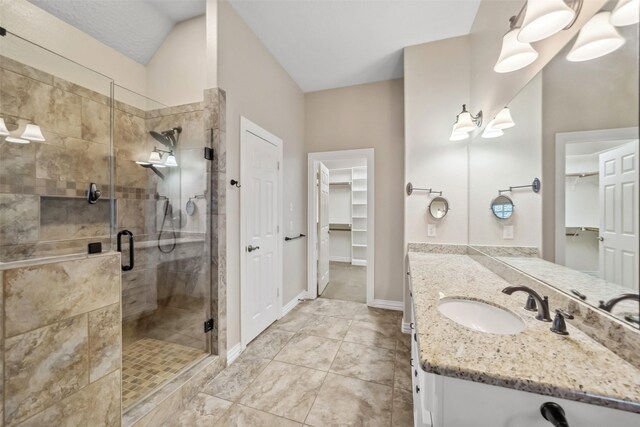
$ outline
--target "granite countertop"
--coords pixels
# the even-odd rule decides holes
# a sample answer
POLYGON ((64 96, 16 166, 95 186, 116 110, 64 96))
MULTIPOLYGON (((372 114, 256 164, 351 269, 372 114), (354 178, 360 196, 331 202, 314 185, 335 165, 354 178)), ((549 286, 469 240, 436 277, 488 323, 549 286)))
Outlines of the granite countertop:
MULTIPOLYGON (((499 256, 496 258, 521 271, 547 283, 568 293, 573 289, 577 290, 587 296, 586 303, 597 307, 600 300, 606 301, 621 294, 634 292, 630 289, 604 280, 573 269, 538 258, 532 257, 506 256, 499 256)), ((638 315, 639 305, 637 301, 626 300, 618 303, 614 308, 614 313, 621 313, 638 315)))
MULTIPOLYGON (((640 413, 640 371, 567 322, 568 336, 556 335, 549 330, 551 323, 535 320, 535 314, 523 309, 527 294, 518 292, 510 296, 501 292, 509 283, 466 255, 409 252, 413 301, 421 364, 426 372, 571 400, 640 413), (438 301, 444 297, 471 298, 500 306, 519 316, 525 324, 525 330, 515 335, 502 335, 477 332, 465 327, 442 315, 437 308, 438 301)), ((553 314, 556 307, 549 307, 553 314)))

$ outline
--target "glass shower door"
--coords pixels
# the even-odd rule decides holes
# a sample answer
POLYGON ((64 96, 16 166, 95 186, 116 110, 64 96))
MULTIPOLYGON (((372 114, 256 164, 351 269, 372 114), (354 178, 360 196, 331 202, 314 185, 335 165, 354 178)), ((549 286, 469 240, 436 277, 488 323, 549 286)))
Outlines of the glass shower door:
POLYGON ((86 254, 89 243, 102 243, 103 251, 109 251, 111 215, 111 174, 110 169, 111 147, 111 79, 8 32, 0 40, 0 263, 65 255, 86 254), (89 188, 95 189, 91 201, 86 197, 89 188))
POLYGON ((115 215, 116 240, 121 239, 123 272, 122 276, 123 302, 123 405, 126 409, 211 352, 209 333, 205 331, 205 321, 211 318, 210 237, 207 213, 206 161, 203 157, 205 134, 202 103, 169 107, 117 86, 114 91, 115 215), (133 240, 134 254, 129 251, 129 238, 133 240))

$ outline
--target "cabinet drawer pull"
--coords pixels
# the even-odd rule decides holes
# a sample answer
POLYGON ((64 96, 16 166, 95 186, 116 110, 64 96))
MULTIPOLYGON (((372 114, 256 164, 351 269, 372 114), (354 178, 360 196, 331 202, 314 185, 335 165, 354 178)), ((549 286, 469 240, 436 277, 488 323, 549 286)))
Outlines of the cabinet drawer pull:
POLYGON ((410 358, 410 366, 413 367, 413 358, 410 358))
POLYGON ((414 370, 414 375, 416 378, 418 374, 417 370, 414 370))
POLYGON ((413 330, 414 328, 414 324, 412 321, 410 324, 410 329, 413 330))
POLYGON ((417 341, 417 335, 418 334, 414 333, 414 341, 418 342, 417 341))
POLYGON ((420 389, 418 385, 416 385, 415 388, 416 393, 418 394, 420 391, 420 389))

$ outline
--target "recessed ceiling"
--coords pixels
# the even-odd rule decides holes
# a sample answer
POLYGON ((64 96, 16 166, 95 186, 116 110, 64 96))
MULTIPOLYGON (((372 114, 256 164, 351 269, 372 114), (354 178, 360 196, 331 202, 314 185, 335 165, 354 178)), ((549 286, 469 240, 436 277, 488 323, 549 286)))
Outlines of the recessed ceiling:
POLYGON ((307 92, 403 77, 403 47, 468 34, 470 30, 481 0, 332 0, 230 0, 232 6, 303 90, 307 92))
POLYGON ((204 14, 206 10, 206 0, 137 0, 133 1, 107 0, 28 0, 32 3, 141 64, 147 64, 161 45, 176 23, 204 14))

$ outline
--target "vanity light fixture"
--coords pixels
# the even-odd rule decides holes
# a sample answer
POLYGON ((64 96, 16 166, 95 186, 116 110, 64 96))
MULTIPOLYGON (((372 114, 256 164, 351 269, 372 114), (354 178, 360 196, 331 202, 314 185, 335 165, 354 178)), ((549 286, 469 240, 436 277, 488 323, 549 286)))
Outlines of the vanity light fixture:
POLYGON ((3 118, 0 118, 0 136, 6 136, 5 141, 13 143, 26 144, 30 143, 31 141, 44 142, 45 140, 40 127, 34 124, 27 124, 22 134, 18 137, 12 136, 5 123, 3 118))
POLYGON ((582 0, 571 0, 567 2, 564 0, 528 0, 526 4, 526 10, 522 26, 518 35, 518 40, 525 43, 530 43, 550 37, 558 32, 571 26, 575 20, 582 6, 582 0))
POLYGON ((504 134, 503 130, 495 127, 495 119, 489 122, 489 123, 483 132, 481 136, 483 138, 487 139, 499 137, 503 135, 505 135, 504 134))
POLYGON ((594 15, 581 29, 571 50, 567 55, 567 60, 574 62, 584 61, 594 59, 603 56, 616 50, 625 43, 625 39, 620 35, 615 27, 610 23, 611 12, 605 11, 594 15))
POLYGON ((7 128, 3 118, 0 118, 0 136, 9 136, 10 134, 10 133, 7 128))
POLYGON ((512 29, 504 35, 501 52, 498 60, 494 67, 494 71, 498 73, 506 73, 518 70, 529 65, 538 58, 538 52, 528 43, 522 42, 517 39, 519 29, 517 28, 512 29))
POLYGON ((625 26, 635 24, 640 21, 640 0, 619 0, 616 6, 611 13, 610 20, 611 24, 618 26, 625 26))
POLYGON ((538 57, 538 52, 532 47, 530 43, 549 37, 560 31, 570 29, 575 22, 582 8, 583 0, 527 0, 518 13, 509 19, 510 25, 509 31, 504 35, 501 52, 498 60, 493 70, 498 73, 509 73, 523 68, 534 62, 538 57))
POLYGON ((501 130, 507 129, 515 126, 515 122, 513 120, 508 107, 504 107, 496 116, 492 121, 493 125, 493 128, 501 130))
POLYGON ((482 125, 482 111, 480 111, 474 116, 466 110, 466 104, 462 104, 462 110, 457 116, 456 121, 453 128, 455 133, 468 133, 474 130, 482 125))
POLYGON ((449 140, 452 141, 459 141, 464 140, 469 138, 469 133, 456 131, 455 127, 455 123, 452 128, 452 132, 450 137, 449 140))

